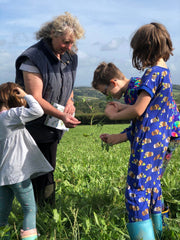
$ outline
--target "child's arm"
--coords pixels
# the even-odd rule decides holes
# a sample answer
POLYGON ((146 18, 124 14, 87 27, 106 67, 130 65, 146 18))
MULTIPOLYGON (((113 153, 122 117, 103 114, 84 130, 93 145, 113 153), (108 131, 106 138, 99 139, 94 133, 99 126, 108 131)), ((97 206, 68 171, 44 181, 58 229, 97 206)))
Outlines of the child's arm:
POLYGON ((19 98, 24 98, 28 104, 29 106, 29 108, 19 107, 16 112, 19 116, 22 122, 25 123, 36 119, 40 117, 44 114, 44 112, 42 108, 38 102, 35 99, 32 95, 28 95, 24 90, 18 87, 17 87, 13 90, 16 92, 16 96, 19 98))
MULTIPOLYGON (((113 108, 114 107, 108 108, 108 106, 105 110, 105 114, 110 118, 108 119, 115 120, 120 120, 133 119, 142 115, 146 109, 151 100, 151 98, 149 94, 146 91, 142 90, 136 101, 134 105, 127 105, 123 104, 123 107, 118 109, 120 111, 117 111, 117 105, 113 108)), ((118 105, 120 106, 119 102, 118 105)))
POLYGON ((126 132, 122 133, 116 134, 101 134, 100 136, 101 140, 109 144, 113 145, 124 142, 128 140, 126 132))
POLYGON ((108 112, 112 112, 110 111, 114 112, 118 112, 126 108, 127 104, 123 104, 119 102, 115 101, 111 102, 110 102, 106 105, 105 112, 107 111, 108 112))

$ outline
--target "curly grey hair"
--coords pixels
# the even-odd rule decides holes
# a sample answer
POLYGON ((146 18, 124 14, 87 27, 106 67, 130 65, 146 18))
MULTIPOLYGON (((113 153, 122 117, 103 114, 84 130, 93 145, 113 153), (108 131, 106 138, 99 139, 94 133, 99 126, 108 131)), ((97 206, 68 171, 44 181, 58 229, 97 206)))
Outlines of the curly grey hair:
MULTIPOLYGON (((77 17, 73 17, 69 12, 65 12, 65 14, 63 15, 61 15, 55 18, 54 19, 53 21, 45 23, 40 29, 40 30, 36 32, 36 39, 38 40, 43 38, 50 39, 51 39, 52 33, 55 37, 60 36, 62 36, 68 33, 72 33, 74 36, 76 40, 84 37, 84 30, 82 26, 81 26, 77 17)), ((75 40, 73 47, 73 48, 76 52, 77 49, 76 42, 75 40)))

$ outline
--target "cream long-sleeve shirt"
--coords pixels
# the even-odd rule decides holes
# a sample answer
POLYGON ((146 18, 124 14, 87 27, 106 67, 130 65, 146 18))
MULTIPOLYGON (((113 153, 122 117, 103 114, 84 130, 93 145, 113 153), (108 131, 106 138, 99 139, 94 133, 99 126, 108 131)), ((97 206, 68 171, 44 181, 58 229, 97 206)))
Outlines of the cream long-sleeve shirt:
POLYGON ((0 112, 0 186, 13 184, 24 181, 29 178, 33 178, 44 174, 48 172, 53 171, 53 169, 41 152, 33 139, 25 127, 25 123, 33 120, 42 116, 44 112, 38 102, 30 95, 26 95, 25 98, 29 106, 29 108, 22 107, 12 108, 8 110, 0 112))

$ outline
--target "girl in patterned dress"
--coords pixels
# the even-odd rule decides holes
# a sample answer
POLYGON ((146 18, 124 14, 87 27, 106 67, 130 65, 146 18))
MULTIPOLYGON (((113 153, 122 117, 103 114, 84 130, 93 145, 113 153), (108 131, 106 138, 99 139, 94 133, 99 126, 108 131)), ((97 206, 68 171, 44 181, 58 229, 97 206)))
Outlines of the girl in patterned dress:
MULTIPOLYGON (((37 239, 36 220, 36 206, 31 178, 41 175, 54 170, 40 151, 35 142, 25 127, 25 123, 33 120, 43 115, 43 110, 39 104, 31 95, 27 95, 17 84, 9 82, 0 85, 0 163, 0 227, 5 227, 8 223, 8 218, 12 207, 12 203, 15 196, 21 205, 24 214, 23 227, 21 231, 21 239, 32 240, 37 239), (25 108, 26 104, 28 104, 29 108, 25 108)), ((1 236, 1 239, 10 239, 10 233, 8 232, 5 236, 1 236)))
POLYGON ((161 238, 162 230, 162 218, 161 214, 162 208, 162 193, 161 188, 162 162, 167 151, 172 134, 174 111, 174 101, 172 95, 172 84, 169 70, 166 63, 172 53, 173 49, 169 33, 163 25, 158 23, 151 23, 143 26, 137 30, 131 41, 131 46, 133 50, 133 56, 132 60, 133 66, 140 70, 146 69, 142 77, 141 86, 139 87, 137 101, 132 105, 122 104, 118 102, 112 102, 108 104, 105 110, 105 114, 112 120, 116 120, 133 119, 132 131, 131 152, 129 162, 126 193, 126 206, 128 213, 129 222, 127 226, 131 239, 137 239, 150 240, 155 239, 152 221, 159 238, 161 238))

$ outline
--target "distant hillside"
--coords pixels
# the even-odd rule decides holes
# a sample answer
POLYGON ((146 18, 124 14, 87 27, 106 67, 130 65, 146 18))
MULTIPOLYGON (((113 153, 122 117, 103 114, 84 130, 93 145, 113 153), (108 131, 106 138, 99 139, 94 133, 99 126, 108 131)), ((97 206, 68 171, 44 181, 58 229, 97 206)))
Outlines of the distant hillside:
POLYGON ((76 114, 89 113, 95 112, 98 113, 103 113, 106 105, 106 97, 101 93, 91 87, 77 87, 75 88, 74 89, 74 96, 76 108, 76 114))
POLYGON ((105 96, 104 98, 103 94, 91 87, 78 87, 74 88, 74 93, 75 97, 83 97, 88 98, 86 97, 92 98, 96 98, 98 99, 103 97, 105 100, 105 96))
POLYGON ((180 85, 173 85, 173 92, 174 98, 177 104, 180 105, 180 85))
MULTIPOLYGON (((74 95, 76 107, 76 112, 77 114, 97 112, 100 113, 104 112, 104 109, 106 105, 106 98, 104 95, 93 88, 91 87, 75 87, 74 90, 74 95)), ((174 98, 178 106, 179 104, 180 106, 180 85, 173 85, 173 92, 174 98)))

